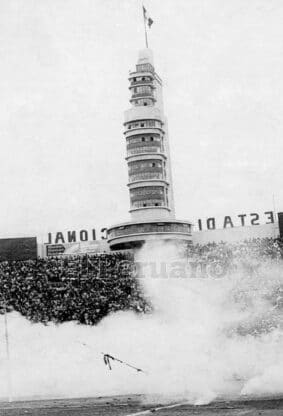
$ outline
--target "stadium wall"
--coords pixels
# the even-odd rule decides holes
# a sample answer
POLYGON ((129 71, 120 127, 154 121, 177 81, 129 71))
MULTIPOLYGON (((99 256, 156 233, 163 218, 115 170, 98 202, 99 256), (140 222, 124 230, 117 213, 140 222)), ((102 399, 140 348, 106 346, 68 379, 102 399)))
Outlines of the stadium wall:
MULTIPOLYGON (((80 242, 56 244, 38 243, 36 237, 30 238, 14 238, 0 239, 0 261, 12 260, 21 260, 34 259, 38 256, 43 257, 63 255, 80 255, 89 254, 106 253, 110 251, 108 243, 106 239, 80 242)), ((280 222, 277 221, 273 223, 248 226, 241 226, 222 229, 216 229, 197 231, 193 231, 192 236, 192 240, 193 244, 205 244, 214 242, 217 243, 222 241, 233 242, 255 238, 263 238, 267 237, 274 238, 283 237, 283 213, 279 213, 281 217, 279 216, 280 222)))
POLYGON ((0 261, 12 261, 23 260, 36 259, 37 255, 38 246, 36 237, 22 237, 18 238, 8 238, 0 239, 0 261))
POLYGON ((241 226, 230 228, 199 231, 196 231, 192 233, 193 244, 205 244, 215 242, 222 242, 220 241, 233 242, 255 238, 263 238, 268 237, 275 238, 279 237, 279 230, 278 221, 273 223, 260 225, 246 226, 241 226))

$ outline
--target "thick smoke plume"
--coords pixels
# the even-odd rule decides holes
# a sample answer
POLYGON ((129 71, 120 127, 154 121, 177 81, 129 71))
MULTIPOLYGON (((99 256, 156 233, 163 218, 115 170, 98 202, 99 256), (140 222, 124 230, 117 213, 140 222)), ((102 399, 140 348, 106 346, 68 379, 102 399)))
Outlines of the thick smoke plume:
MULTIPOLYGON (((279 286, 283 287, 283 273, 278 265, 264 269, 258 276, 250 277, 239 271, 220 279, 206 278, 191 278, 185 259, 177 246, 170 244, 157 244, 143 247, 136 255, 138 265, 136 273, 154 307, 154 312, 148 315, 120 312, 107 317, 97 326, 84 326, 69 322, 58 326, 52 325, 32 324, 14 312, 8 315, 11 384, 10 391, 14 398, 35 396, 54 397, 70 397, 136 393, 159 394, 168 399, 183 398, 193 403, 206 403, 220 396, 283 394, 283 341, 282 314, 277 306, 276 294, 279 286), (112 371, 104 365, 102 352, 110 354, 143 369, 145 373, 137 372, 114 361, 112 371)), ((8 373, 9 369, 5 349, 4 316, 0 318, 0 360, 1 366, 0 397, 9 396, 8 373)))

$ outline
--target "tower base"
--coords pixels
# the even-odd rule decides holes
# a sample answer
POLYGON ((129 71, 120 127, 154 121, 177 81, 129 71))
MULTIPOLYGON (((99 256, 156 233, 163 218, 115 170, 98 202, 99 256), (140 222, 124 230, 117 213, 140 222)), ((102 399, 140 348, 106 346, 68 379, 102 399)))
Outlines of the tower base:
POLYGON ((108 242, 111 250, 122 250, 138 248, 142 246, 145 242, 154 240, 159 241, 175 241, 188 243, 192 243, 192 226, 191 222, 172 219, 159 219, 155 220, 122 223, 108 228, 108 242))

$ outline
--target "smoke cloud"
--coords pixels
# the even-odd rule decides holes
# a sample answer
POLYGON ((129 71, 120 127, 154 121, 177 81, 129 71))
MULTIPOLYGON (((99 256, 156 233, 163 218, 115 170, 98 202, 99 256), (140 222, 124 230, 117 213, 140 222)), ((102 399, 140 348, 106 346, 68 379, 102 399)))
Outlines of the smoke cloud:
MULTIPOLYGON (((268 266, 258 276, 250 277, 241 272, 218 279, 191 278, 180 248, 172 244, 155 244, 145 246, 136 254, 136 261, 143 267, 138 267, 137 273, 146 295, 151 299, 154 309, 153 314, 139 315, 128 312, 120 312, 109 316, 96 326, 82 326, 72 322, 59 325, 50 325, 33 324, 14 312, 8 314, 10 353, 10 371, 5 349, 4 316, 0 317, 0 362, 3 374, 11 374, 10 394, 15 398, 32 397, 71 397, 137 393, 162 395, 166 400, 183 398, 194 404, 206 403, 217 397, 235 397, 241 395, 266 395, 283 393, 283 343, 282 314, 274 301, 274 295, 279 286, 283 287, 282 271, 278 265, 268 266), (110 354, 139 368, 143 369, 146 373, 138 372, 117 362, 113 362, 111 371, 104 365, 102 352, 110 354), (170 269, 170 273, 166 273, 163 265, 170 269)), ((1 376, 0 381, 0 397, 9 396, 8 376, 1 376)))

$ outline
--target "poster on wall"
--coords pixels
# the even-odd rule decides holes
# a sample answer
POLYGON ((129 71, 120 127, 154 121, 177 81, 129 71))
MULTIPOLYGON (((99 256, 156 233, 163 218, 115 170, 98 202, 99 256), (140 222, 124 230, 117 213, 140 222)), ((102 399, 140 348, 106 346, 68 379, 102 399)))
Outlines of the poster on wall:
POLYGON ((54 257, 64 255, 72 255, 95 254, 99 253, 108 252, 109 248, 107 242, 103 240, 98 240, 92 241, 73 243, 57 244, 49 244, 45 245, 46 249, 45 255, 49 257, 54 257))

